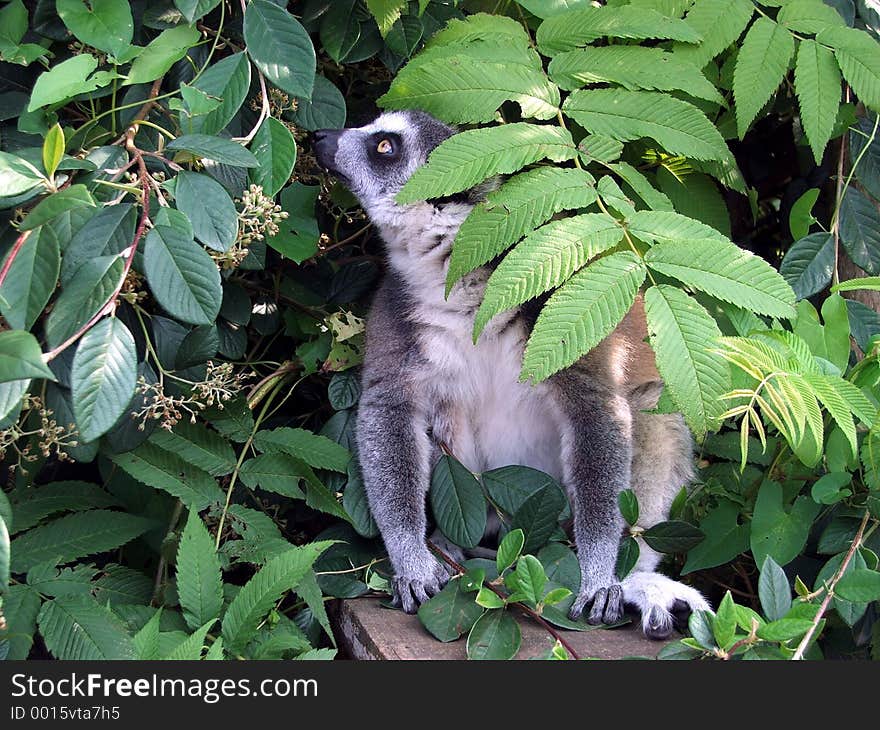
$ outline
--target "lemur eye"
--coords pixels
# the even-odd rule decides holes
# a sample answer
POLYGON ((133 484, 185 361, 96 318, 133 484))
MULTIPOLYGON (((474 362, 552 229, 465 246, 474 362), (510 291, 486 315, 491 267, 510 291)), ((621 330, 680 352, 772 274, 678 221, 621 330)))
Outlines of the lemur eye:
POLYGON ((383 154, 389 154, 393 153, 394 149, 393 145, 390 140, 386 139, 382 139, 378 144, 376 149, 378 153, 383 154))

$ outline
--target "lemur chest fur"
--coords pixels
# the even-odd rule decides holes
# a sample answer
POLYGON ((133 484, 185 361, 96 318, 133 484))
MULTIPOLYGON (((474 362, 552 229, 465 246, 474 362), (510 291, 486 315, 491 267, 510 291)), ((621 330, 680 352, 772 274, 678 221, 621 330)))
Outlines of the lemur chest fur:
POLYGON ((420 393, 434 440, 445 443, 468 468, 477 472, 512 464, 526 465, 561 478, 560 422, 555 404, 546 387, 519 382, 523 350, 528 336, 524 322, 516 310, 497 316, 486 328, 475 346, 472 339, 473 320, 490 272, 483 267, 462 278, 446 298, 444 289, 450 249, 460 221, 453 219, 447 227, 437 223, 435 215, 430 236, 417 235, 390 247, 391 263, 403 275, 414 308, 406 315, 413 322, 423 365, 414 374, 414 390, 420 393))

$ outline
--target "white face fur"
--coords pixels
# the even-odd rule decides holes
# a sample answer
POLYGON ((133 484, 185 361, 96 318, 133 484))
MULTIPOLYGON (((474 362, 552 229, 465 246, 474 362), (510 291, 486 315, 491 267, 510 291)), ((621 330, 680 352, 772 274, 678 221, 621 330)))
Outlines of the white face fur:
POLYGON ((431 151, 454 133, 453 129, 424 113, 415 111, 384 113, 371 123, 362 127, 337 130, 320 130, 315 133, 315 151, 319 163, 338 176, 357 198, 371 219, 380 228, 397 224, 403 208, 394 202, 394 197, 413 173, 425 163, 431 151))

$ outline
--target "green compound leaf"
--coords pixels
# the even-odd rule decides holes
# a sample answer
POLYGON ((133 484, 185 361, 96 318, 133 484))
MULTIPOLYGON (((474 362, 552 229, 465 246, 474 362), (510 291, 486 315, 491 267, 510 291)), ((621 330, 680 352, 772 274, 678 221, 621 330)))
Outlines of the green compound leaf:
POLYGON ((591 133, 605 135, 621 141, 630 141, 644 137, 654 139, 670 153, 682 155, 700 160, 728 160, 731 155, 724 140, 713 123, 694 105, 663 93, 644 91, 630 91, 622 89, 601 89, 573 92, 563 105, 564 113, 591 133))
POLYGON ((662 284, 648 289, 645 296, 645 306, 651 344, 657 359, 657 366, 675 403, 698 438, 717 427, 719 418, 725 409, 725 402, 720 398, 732 388, 730 370, 726 361, 712 351, 714 342, 721 333, 715 321, 699 303, 676 287, 662 284))
POLYGON ((493 175, 512 173, 527 165, 545 158, 558 162, 574 158, 577 153, 569 132, 555 126, 542 126, 519 122, 490 128, 470 130, 452 136, 431 153, 427 164, 416 171, 397 195, 397 202, 403 204, 449 195, 470 188, 493 175))
POLYGON ((540 381, 571 364, 594 347, 613 330, 632 306, 635 296, 646 275, 645 266, 635 254, 627 251, 609 255, 581 270, 550 298, 538 318, 526 348, 521 378, 540 381))

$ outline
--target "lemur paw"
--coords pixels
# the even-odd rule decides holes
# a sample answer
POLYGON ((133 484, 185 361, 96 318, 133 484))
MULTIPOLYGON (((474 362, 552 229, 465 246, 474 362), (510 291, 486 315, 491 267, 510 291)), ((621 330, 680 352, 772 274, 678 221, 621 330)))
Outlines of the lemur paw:
POLYGON ((648 572, 637 572, 629 575, 622 583, 623 599, 626 604, 634 606, 640 613, 643 632, 647 638, 659 640, 668 638, 676 625, 682 626, 691 612, 702 610, 710 610, 710 606, 703 596, 695 589, 658 573, 648 572))
POLYGON ((393 594, 392 605, 403 609, 405 613, 410 614, 416 613, 420 605, 439 592, 448 582, 450 575, 444 566, 429 556, 430 563, 423 564, 420 569, 396 574, 392 581, 392 590, 393 594))
POLYGON ((590 610, 587 616, 587 622, 593 625, 603 624, 612 624, 618 622, 623 614, 623 593, 620 584, 612 584, 612 585, 594 590, 581 590, 569 611, 569 617, 573 620, 577 620, 582 614, 588 603, 592 602, 590 610))

